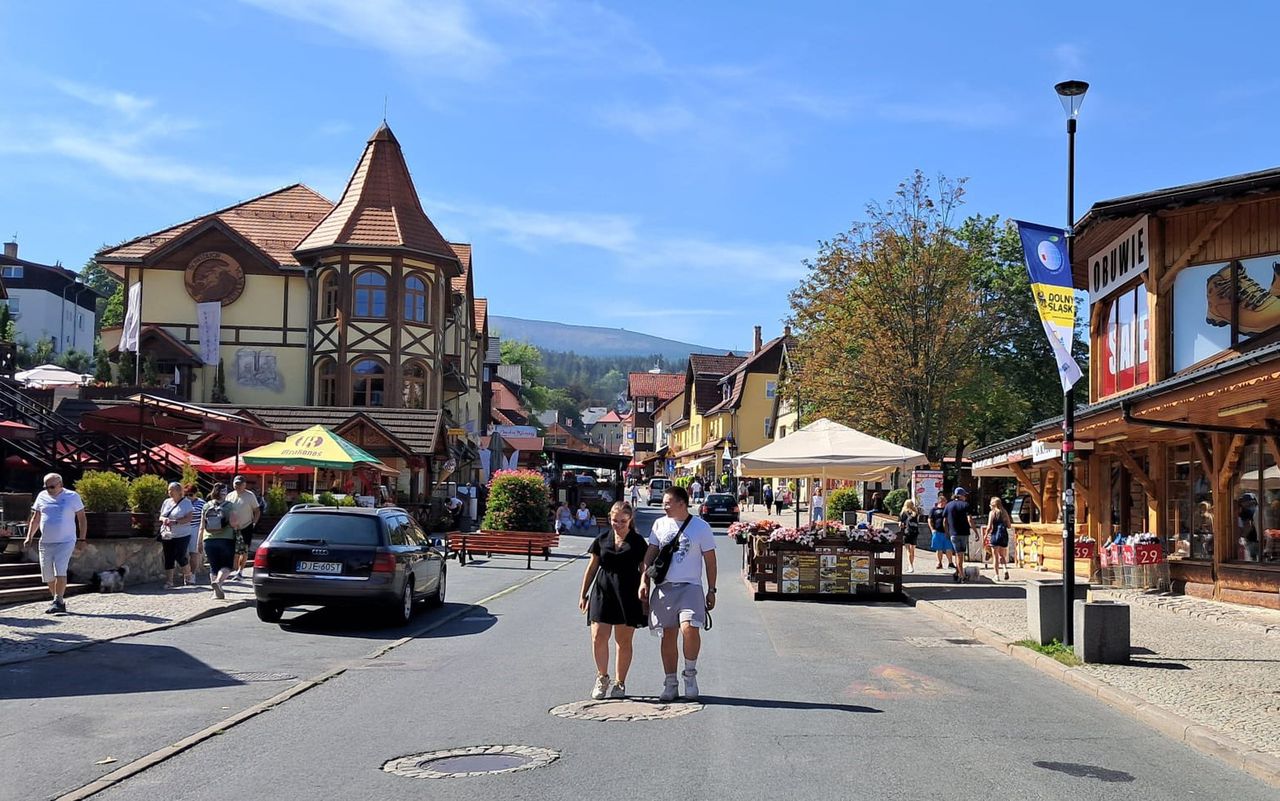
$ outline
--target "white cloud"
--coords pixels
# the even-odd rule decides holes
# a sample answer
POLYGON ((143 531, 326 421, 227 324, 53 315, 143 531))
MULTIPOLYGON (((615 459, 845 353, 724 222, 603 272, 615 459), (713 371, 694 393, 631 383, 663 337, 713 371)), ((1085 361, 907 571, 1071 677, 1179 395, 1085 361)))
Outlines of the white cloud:
POLYGON ((435 71, 467 77, 481 77, 502 59, 501 49, 479 33, 469 5, 458 0, 435 0, 431 2, 408 0, 241 0, 269 12, 322 28, 367 47, 384 52, 412 66, 427 67, 435 71))
POLYGON ((130 117, 134 117, 154 107, 154 100, 139 97, 125 92, 95 87, 67 80, 56 80, 52 83, 60 91, 69 96, 95 106, 115 111, 130 117))

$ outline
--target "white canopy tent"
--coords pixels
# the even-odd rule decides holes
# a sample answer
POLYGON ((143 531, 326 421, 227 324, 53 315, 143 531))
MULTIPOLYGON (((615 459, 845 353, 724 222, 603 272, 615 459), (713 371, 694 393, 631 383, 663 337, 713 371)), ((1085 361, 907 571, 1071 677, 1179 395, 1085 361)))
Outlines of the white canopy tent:
POLYGON ((784 438, 742 456, 740 462, 742 476, 790 478, 822 477, 826 479, 858 480, 865 481, 885 478, 895 470, 915 466, 927 460, 923 454, 823 418, 801 428, 784 438))
POLYGON ((86 382, 83 375, 71 371, 54 364, 43 364, 25 371, 16 372, 14 378, 28 387, 45 388, 56 386, 77 386, 86 382))

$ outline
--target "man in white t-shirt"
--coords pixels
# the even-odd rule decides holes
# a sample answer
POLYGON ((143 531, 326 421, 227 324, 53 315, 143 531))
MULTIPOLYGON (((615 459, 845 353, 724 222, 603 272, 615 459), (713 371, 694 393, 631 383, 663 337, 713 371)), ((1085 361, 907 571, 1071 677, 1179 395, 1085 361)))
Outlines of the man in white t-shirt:
POLYGON ((243 579, 243 571, 247 564, 252 535, 251 529, 259 521, 261 510, 257 497, 247 486, 245 479, 241 476, 235 476, 233 480, 233 491, 227 494, 224 504, 229 513, 229 522, 236 535, 236 541, 234 563, 235 570, 231 577, 234 581, 243 579))
POLYGON ((702 496, 702 484, 696 477, 689 486, 689 490, 693 500, 699 500, 702 496))
POLYGON ((824 500, 821 485, 815 486, 810 500, 811 514, 811 522, 819 522, 824 520, 824 500))
POLYGON ((43 479, 44 490, 40 492, 33 504, 24 546, 31 547, 37 531, 41 534, 38 549, 42 578, 46 583, 53 597, 52 605, 46 610, 46 614, 59 614, 67 612, 64 597, 67 585, 68 564, 72 555, 80 551, 88 529, 83 503, 76 492, 66 489, 59 474, 49 473, 43 479))
POLYGON ((661 655, 665 676, 660 701, 672 702, 679 693, 676 671, 679 659, 679 645, 682 640, 685 663, 683 673, 685 698, 692 700, 698 698, 697 663, 701 644, 700 633, 706 622, 706 613, 715 606, 717 568, 714 536, 709 523, 689 512, 689 496, 683 488, 672 486, 665 491, 663 501, 665 516, 654 523, 648 538, 649 547, 646 554, 640 589, 641 601, 649 603, 651 628, 661 629, 661 655), (648 569, 664 547, 679 537, 665 579, 650 591, 648 569), (708 589, 703 590, 701 578, 705 568, 708 589))

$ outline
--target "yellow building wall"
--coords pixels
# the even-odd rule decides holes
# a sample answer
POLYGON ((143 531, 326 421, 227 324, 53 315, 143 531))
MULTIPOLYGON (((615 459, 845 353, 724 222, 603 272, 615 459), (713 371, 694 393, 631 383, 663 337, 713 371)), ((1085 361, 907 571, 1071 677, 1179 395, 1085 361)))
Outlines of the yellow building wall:
MULTIPOLYGON (((248 405, 305 405, 309 373, 305 360, 309 297, 304 277, 248 274, 240 297, 222 308, 220 356, 224 366, 226 393, 231 402, 248 405)), ((200 350, 195 301, 187 294, 182 270, 149 269, 142 272, 142 326, 153 325, 162 327, 198 355, 200 350)), ((217 365, 208 365, 194 372, 192 391, 193 400, 209 402, 217 365)), ((109 347, 119 343, 119 333, 114 331, 109 344, 105 336, 103 344, 109 347)))
POLYGON ((765 420, 773 414, 774 399, 766 397, 767 382, 777 382, 777 374, 748 374, 737 414, 737 423, 735 437, 740 453, 746 453, 762 447, 772 441, 765 434, 765 420))

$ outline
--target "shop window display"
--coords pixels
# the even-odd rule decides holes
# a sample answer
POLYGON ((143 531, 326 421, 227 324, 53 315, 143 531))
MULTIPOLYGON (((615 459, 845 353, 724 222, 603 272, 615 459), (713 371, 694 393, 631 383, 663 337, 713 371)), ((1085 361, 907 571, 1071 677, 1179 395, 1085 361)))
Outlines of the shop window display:
POLYGON ((1202 463, 1194 457, 1191 445, 1182 445, 1174 448, 1171 454, 1173 464, 1171 465, 1168 519, 1171 527, 1170 535, 1166 539, 1166 552, 1171 559, 1212 560, 1214 514, 1212 485, 1202 463))
POLYGON ((1227 557, 1229 561, 1280 563, 1280 472, 1275 459, 1263 440, 1255 437, 1250 439, 1246 445, 1235 474, 1231 523, 1233 537, 1227 557))

